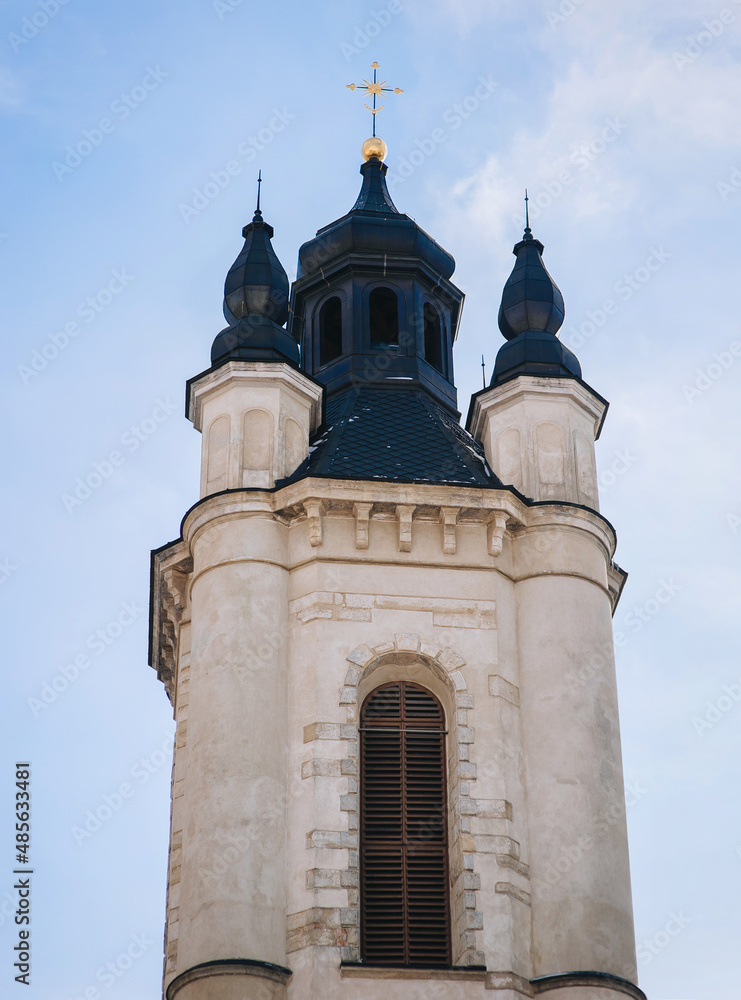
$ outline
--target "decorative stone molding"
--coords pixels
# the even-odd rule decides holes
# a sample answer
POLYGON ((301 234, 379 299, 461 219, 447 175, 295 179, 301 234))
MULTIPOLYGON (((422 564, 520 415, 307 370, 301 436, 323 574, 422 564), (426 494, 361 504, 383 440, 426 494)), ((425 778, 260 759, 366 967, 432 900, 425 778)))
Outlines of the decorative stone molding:
POLYGON ((513 990, 528 998, 535 996, 534 990, 529 981, 518 975, 512 972, 507 971, 497 972, 486 972, 486 990, 513 990))
POLYGON ((369 545, 369 528, 370 514, 373 504, 368 502, 353 503, 353 510, 356 521, 356 549, 368 549, 369 545))
POLYGON ((485 968, 471 967, 465 967, 441 969, 435 969, 392 967, 388 968, 343 962, 340 969, 342 979, 407 980, 414 980, 438 982, 485 982, 487 974, 485 968))
POLYGON ((178 943, 180 879, 182 855, 182 829, 172 832, 170 848, 167 899, 167 920, 166 925, 167 937, 165 945, 165 975, 172 973, 177 967, 178 943))
POLYGON ((357 911, 344 909, 339 907, 314 907, 289 915, 287 919, 287 954, 312 946, 344 948, 358 946, 357 911))
POLYGON ((322 518, 324 511, 325 504, 321 499, 313 498, 303 501, 303 507, 307 517, 309 529, 309 538, 311 546, 314 547, 321 545, 323 540, 323 525, 322 518))
POLYGON ((412 545, 412 526, 413 516, 415 508, 415 504, 398 504, 396 507, 396 513, 399 524, 399 539, 398 546, 400 552, 410 552, 412 545))
POLYGON ((646 1000, 646 996, 640 988, 630 981, 623 978, 606 973, 590 971, 575 971, 534 978, 530 983, 533 995, 538 995, 558 989, 591 988, 601 990, 608 990, 627 995, 635 1000, 646 1000))
POLYGON ((520 689, 499 675, 489 675, 488 680, 490 696, 503 698, 519 708, 520 706, 520 689))
POLYGON ((628 575, 618 564, 611 560, 608 569, 608 584, 613 616, 616 609, 628 575))
POLYGON ((375 610, 427 612, 431 614, 431 625, 446 628, 497 629, 496 601, 478 601, 450 598, 411 597, 391 595, 370 595, 323 591, 310 593, 290 602, 291 613, 296 615, 302 625, 318 620, 373 622, 375 610))
POLYGON ((164 685, 171 702, 175 704, 175 695, 179 631, 181 623, 190 617, 189 598, 189 581, 194 565, 184 542, 180 541, 170 548, 153 554, 152 614, 150 624, 151 661, 164 685))
POLYGON ((441 507, 440 512, 440 519, 443 526, 443 550, 445 554, 455 554, 456 550, 456 527, 458 516, 460 512, 460 507, 441 507))
MULTIPOLYGON (((292 970, 272 963, 248 959, 223 959, 200 964, 187 970, 171 981, 165 992, 165 1000, 174 1000, 185 986, 203 980, 221 978, 225 976, 256 976, 282 986, 287 982, 292 974, 292 970)), ((269 991, 272 998, 285 995, 283 988, 269 991)))
POLYGON ((490 515, 487 524, 487 543, 489 555, 498 556, 502 554, 504 533, 507 525, 507 515, 502 512, 496 511, 490 515))

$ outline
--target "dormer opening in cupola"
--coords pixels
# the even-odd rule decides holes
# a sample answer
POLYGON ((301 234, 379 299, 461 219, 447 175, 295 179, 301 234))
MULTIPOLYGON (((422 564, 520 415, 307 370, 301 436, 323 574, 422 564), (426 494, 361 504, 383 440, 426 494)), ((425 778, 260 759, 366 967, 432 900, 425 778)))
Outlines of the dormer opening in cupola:
POLYGON ((342 302, 338 296, 332 296, 323 303, 319 312, 319 367, 324 366, 342 355, 343 351, 342 334, 342 302))
POLYGON ((390 288, 381 286, 373 289, 369 295, 369 319, 371 347, 381 348, 399 345, 399 308, 398 295, 390 288))
POLYGON ((424 356, 426 361, 440 373, 444 375, 444 356, 442 336, 442 326, 439 312, 432 303, 426 302, 423 309, 424 331, 424 356))

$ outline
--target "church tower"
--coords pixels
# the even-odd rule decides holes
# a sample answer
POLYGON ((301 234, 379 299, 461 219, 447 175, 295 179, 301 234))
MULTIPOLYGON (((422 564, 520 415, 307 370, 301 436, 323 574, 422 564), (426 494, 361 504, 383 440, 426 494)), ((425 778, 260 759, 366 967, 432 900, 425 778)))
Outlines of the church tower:
POLYGON ((542 262, 543 246, 526 227, 502 300, 498 323, 504 336, 490 385, 471 400, 466 430, 459 421, 452 360, 464 296, 452 281, 455 259, 391 201, 382 140, 365 144, 361 191, 353 208, 300 247, 297 278, 292 288, 270 242, 274 232, 259 209, 243 231, 244 246, 226 278, 224 310, 228 325, 214 340, 210 367, 187 382, 187 415, 202 436, 201 497, 182 519, 181 537, 152 553, 151 661, 172 702, 177 725, 173 775, 164 977, 165 1000, 524 1000, 645 1000, 637 981, 611 619, 626 575, 614 562, 615 531, 598 510, 594 447, 608 403, 583 380, 578 361, 556 337, 564 316, 563 297, 542 262))

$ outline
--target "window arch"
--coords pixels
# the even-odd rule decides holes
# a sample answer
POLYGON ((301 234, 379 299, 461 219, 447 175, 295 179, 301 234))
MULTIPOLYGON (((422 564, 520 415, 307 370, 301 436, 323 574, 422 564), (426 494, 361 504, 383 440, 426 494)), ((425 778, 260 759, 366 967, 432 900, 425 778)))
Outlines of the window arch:
POLYGON ((319 365, 322 366, 329 363, 342 355, 343 351, 342 334, 342 302, 338 296, 332 296, 322 304, 319 314, 319 365))
POLYGON ((450 965, 450 935, 448 885, 445 719, 441 704, 428 690, 414 683, 402 681, 380 686, 366 698, 361 713, 361 751, 360 852, 361 878, 361 955, 365 963, 400 966, 444 967, 450 965))
POLYGON ((423 311, 424 327, 424 355, 427 362, 439 372, 444 374, 444 359, 442 333, 442 326, 439 311, 429 302, 425 302, 423 311))
POLYGON ((390 288, 382 286, 371 290, 368 301, 369 305, 369 319, 371 347, 399 346, 399 305, 397 293, 390 288))

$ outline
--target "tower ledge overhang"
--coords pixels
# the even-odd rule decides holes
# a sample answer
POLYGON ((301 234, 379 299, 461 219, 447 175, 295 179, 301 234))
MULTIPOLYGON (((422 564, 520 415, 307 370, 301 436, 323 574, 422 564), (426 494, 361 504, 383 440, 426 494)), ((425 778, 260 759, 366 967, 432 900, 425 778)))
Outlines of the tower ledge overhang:
POLYGON ((582 379, 572 376, 557 376, 517 374, 503 382, 480 390, 472 395, 466 422, 466 428, 476 440, 481 440, 482 423, 488 406, 495 402, 500 403, 517 399, 568 398, 581 408, 594 423, 594 441, 599 438, 610 403, 582 379))
MULTIPOLYGON (((586 579, 607 593, 614 613, 627 575, 613 560, 617 539, 615 529, 603 515, 586 506, 572 503, 527 500, 512 487, 491 488, 432 483, 341 479, 311 476, 269 489, 233 489, 206 496, 193 505, 183 517, 180 538, 152 552, 150 603, 150 663, 174 700, 177 637, 180 623, 189 618, 190 591, 194 581, 193 547, 200 535, 213 527, 246 518, 263 517, 279 522, 292 532, 292 540, 276 558, 290 570, 314 561, 339 559, 360 564, 384 563, 465 570, 495 570, 515 583, 536 576, 562 575, 586 579), (572 544, 551 564, 534 557, 541 532, 568 532, 572 544), (353 520, 355 545, 348 553, 340 544, 336 552, 330 536, 339 521, 353 520)), ((250 558, 234 554, 236 562, 250 558)))
POLYGON ((203 429, 203 403, 206 398, 222 391, 236 383, 246 384, 269 381, 280 381, 295 392, 309 393, 312 398, 311 418, 313 431, 322 424, 324 387, 309 375, 287 360, 259 361, 230 360, 214 365, 186 381, 185 414, 199 432, 203 429))

